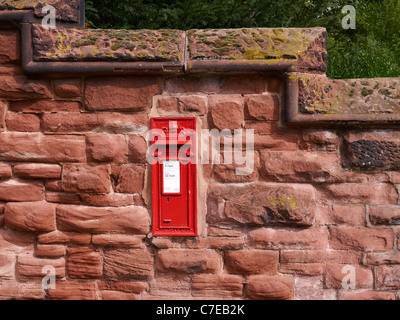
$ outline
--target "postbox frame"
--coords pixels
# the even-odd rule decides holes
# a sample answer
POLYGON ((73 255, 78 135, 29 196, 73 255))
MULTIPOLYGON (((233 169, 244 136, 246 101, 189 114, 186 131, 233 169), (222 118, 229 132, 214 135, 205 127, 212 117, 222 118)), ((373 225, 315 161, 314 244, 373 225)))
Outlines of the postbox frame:
MULTIPOLYGON (((191 151, 194 155, 196 162, 187 164, 180 162, 180 194, 165 194, 163 183, 163 166, 162 161, 164 158, 163 156, 161 162, 151 164, 152 170, 152 205, 153 227, 153 236, 190 237, 194 237, 198 235, 197 226, 197 133, 192 142, 191 151), (165 208, 162 203, 162 197, 183 197, 187 196, 187 208, 176 208, 176 210, 185 210, 178 214, 186 218, 187 224, 183 225, 174 225, 174 223, 168 226, 164 225, 163 220, 165 216, 164 212, 165 208), (187 169, 186 180, 181 172, 187 169)), ((191 128, 184 129, 191 129, 197 132, 196 127, 196 118, 192 117, 156 117, 151 119, 151 129, 162 129, 161 123, 176 121, 179 129, 183 126, 181 122, 191 122, 191 128)), ((179 156, 170 158, 169 151, 165 157, 165 161, 180 161, 179 156)), ((165 144, 168 151, 168 139, 166 139, 165 144)), ((155 142, 151 136, 151 145, 154 145, 155 142)), ((163 142, 157 141, 157 143, 163 144, 163 142)), ((177 146, 179 152, 179 142, 177 146)))

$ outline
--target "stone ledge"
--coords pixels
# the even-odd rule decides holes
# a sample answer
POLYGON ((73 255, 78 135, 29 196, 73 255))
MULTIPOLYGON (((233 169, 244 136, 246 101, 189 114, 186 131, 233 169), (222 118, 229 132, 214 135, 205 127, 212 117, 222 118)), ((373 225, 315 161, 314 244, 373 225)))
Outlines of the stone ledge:
POLYGON ((287 84, 288 88, 286 92, 287 98, 287 119, 289 126, 326 126, 355 125, 353 126, 365 125, 386 126, 400 122, 400 78, 349 79, 345 80, 332 80, 323 75, 293 73, 288 75, 287 84))
POLYGON ((26 14, 24 21, 27 22, 40 22, 42 18, 47 14, 42 14, 42 8, 47 5, 52 5, 56 10, 56 15, 57 25, 79 26, 84 28, 85 22, 85 4, 84 0, 71 0, 67 1, 61 0, 3 0, 0 4, 0 21, 8 20, 13 16, 18 16, 18 12, 25 12, 26 14))
POLYGON ((74 72, 77 68, 82 73, 95 73, 104 72, 106 65, 111 73, 134 73, 141 69, 144 73, 161 72, 167 73, 236 72, 296 71, 326 73, 326 31, 322 28, 296 29, 253 29, 191 30, 187 32, 174 30, 91 30, 64 28, 59 27, 55 30, 45 30, 39 25, 27 25, 22 28, 23 40, 26 44, 25 57, 26 55, 25 72, 34 73, 74 72), (85 68, 79 68, 78 63, 85 62, 85 68), (101 68, 94 63, 102 63, 101 68))

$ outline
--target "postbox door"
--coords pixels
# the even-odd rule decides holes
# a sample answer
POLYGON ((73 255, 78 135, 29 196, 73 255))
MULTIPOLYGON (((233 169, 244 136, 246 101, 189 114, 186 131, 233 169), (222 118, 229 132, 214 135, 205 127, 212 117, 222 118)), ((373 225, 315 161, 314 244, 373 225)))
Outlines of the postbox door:
POLYGON ((184 130, 196 130, 196 122, 195 118, 152 118, 152 129, 160 129, 165 133, 165 137, 152 142, 164 147, 156 150, 157 162, 152 164, 152 176, 153 234, 156 236, 197 236, 197 230, 196 226, 197 218, 196 210, 197 204, 197 172, 196 163, 188 162, 187 159, 181 159, 179 153, 182 147, 186 144, 186 150, 188 145, 192 145, 186 154, 191 153, 192 157, 196 152, 196 143, 195 139, 189 141, 171 140, 171 131, 176 130, 177 135, 184 130))

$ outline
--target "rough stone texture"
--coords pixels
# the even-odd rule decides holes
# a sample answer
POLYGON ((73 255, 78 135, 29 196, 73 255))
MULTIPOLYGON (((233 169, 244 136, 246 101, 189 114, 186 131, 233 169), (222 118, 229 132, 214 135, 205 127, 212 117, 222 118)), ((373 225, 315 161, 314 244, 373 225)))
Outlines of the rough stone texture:
POLYGON ((101 166, 77 165, 65 165, 63 169, 63 189, 68 192, 87 193, 110 193, 111 184, 109 168, 107 165, 101 166))
POLYGON ((113 166, 112 169, 111 174, 113 178, 115 192, 126 193, 141 193, 143 189, 144 183, 144 178, 146 167, 139 165, 124 165, 120 166, 113 166))
POLYGON ((154 272, 153 265, 153 258, 151 254, 145 250, 139 249, 107 249, 104 253, 104 274, 107 279, 112 280, 117 280, 138 279, 142 280, 147 279, 152 276, 154 272))
POLYGON ((153 96, 159 93, 161 89, 161 83, 160 79, 152 77, 123 77, 107 78, 97 77, 95 78, 90 78, 86 81, 85 100, 86 107, 90 110, 99 111, 111 110, 120 111, 128 111, 132 112, 145 111, 150 110, 153 96))
POLYGON ((6 182, 0 182, 0 201, 21 202, 25 202, 40 201, 44 200, 44 194, 42 186, 36 183, 26 183, 14 180, 10 180, 6 182))
POLYGON ((2 64, 15 63, 19 62, 21 58, 20 45, 20 34, 14 29, 9 30, 5 29, 0 31, 0 43, 7 45, 2 45, 0 49, 0 63, 2 64))
POLYGON ((257 300, 292 300, 294 293, 294 283, 293 279, 289 277, 273 276, 252 276, 247 279, 246 289, 246 293, 249 298, 257 300))
POLYGON ((79 98, 82 96, 81 85, 80 79, 58 79, 53 81, 53 88, 54 92, 57 97, 66 99, 75 98, 79 98))
POLYGON ((147 131, 148 116, 144 114, 138 114, 96 113, 73 113, 59 112, 61 113, 44 114, 42 118, 42 130, 46 133, 75 134, 83 133, 87 132, 94 133, 119 134, 140 134, 147 131))
POLYGON ((265 225, 283 224, 303 226, 312 226, 315 217, 314 204, 314 191, 311 186, 303 185, 279 185, 255 183, 242 187, 234 187, 215 184, 210 186, 208 194, 208 209, 207 220, 211 223, 227 222, 260 226, 265 225))
POLYGON ((369 216, 370 222, 374 225, 400 225, 400 207, 396 206, 371 206, 369 210, 369 216))
POLYGON ((14 174, 22 178, 43 179, 57 179, 61 178, 61 174, 62 168, 60 165, 44 164, 22 164, 14 166, 14 174))
POLYGON ((51 5, 57 8, 56 15, 56 19, 64 23, 79 23, 80 14, 79 9, 82 4, 80 0, 72 0, 67 2, 62 0, 45 0, 47 1, 39 0, 6 0, 1 3, 0 8, 4 10, 23 10, 32 9, 35 17, 41 18, 45 16, 45 13, 42 13, 42 8, 46 5, 51 5))
MULTIPOLYGON (((326 266, 326 270, 325 281, 326 288, 331 288, 342 289, 343 287, 342 281, 349 272, 343 272, 344 265, 338 264, 330 264, 326 266)), ((355 273, 355 289, 373 289, 373 276, 372 269, 367 267, 357 266, 353 266, 355 273)))
POLYGON ((55 213, 56 205, 45 202, 33 202, 13 203, 9 202, 5 208, 5 225, 9 228, 17 230, 35 232, 49 232, 55 230, 55 213))
POLYGON ((229 130, 240 129, 242 128, 244 117, 244 111, 243 98, 240 96, 216 95, 218 96, 210 96, 209 100, 210 116, 214 127, 221 131, 227 129, 229 130), (229 117, 226 116, 229 114, 229 117))
POLYGON ((346 249, 365 251, 383 251, 392 249, 394 244, 394 235, 392 229, 374 229, 363 227, 330 227, 330 248, 339 250, 346 249))
POLYGON ((72 136, 49 136, 37 133, 33 134, 21 133, 10 133, 0 133, 0 160, 9 161, 36 162, 48 163, 71 162, 84 162, 86 159, 84 138, 72 136))
POLYGON ((328 182, 335 181, 336 177, 339 173, 339 157, 335 154, 324 154, 304 152, 291 152, 285 151, 279 152, 261 151, 261 174, 264 180, 268 181, 289 182, 307 182, 311 181, 316 182, 328 182))
POLYGON ((43 278, 47 274, 42 272, 43 268, 50 265, 55 268, 55 274, 56 278, 65 278, 65 258, 55 259, 39 259, 35 257, 29 253, 25 253, 17 256, 17 260, 16 267, 18 276, 24 278, 39 278, 39 279, 43 278))
POLYGON ((253 62, 266 62, 278 64, 284 60, 291 60, 299 63, 298 69, 311 69, 322 71, 326 71, 326 61, 327 57, 325 45, 326 39, 326 31, 321 28, 312 28, 308 29, 241 29, 219 30, 191 30, 187 33, 189 41, 189 57, 191 61, 214 60, 229 60, 253 62))
POLYGON ((57 224, 58 230, 70 232, 76 232, 96 234, 109 233, 114 233, 147 234, 149 231, 150 218, 146 208, 136 206, 118 208, 104 207, 104 208, 77 206, 59 205, 57 208, 57 224))
POLYGON ((192 283, 193 297, 198 298, 208 298, 215 299, 217 296, 224 299, 241 297, 243 293, 243 283, 244 281, 242 277, 230 275, 204 275, 194 275, 192 278, 192 283))
POLYGON ((179 272, 191 274, 196 273, 214 273, 219 270, 221 262, 220 263, 221 258, 217 252, 210 250, 204 250, 200 249, 196 250, 184 250, 171 249, 167 250, 163 250, 158 253, 156 263, 157 269, 164 272, 179 272))
POLYGON ((265 274, 276 274, 278 265, 279 256, 278 252, 273 252, 257 250, 253 251, 239 250, 241 251, 234 251, 226 252, 225 257, 225 265, 228 271, 233 274, 265 274))
POLYGON ((87 155, 88 161, 92 162, 111 163, 127 163, 127 143, 124 135, 119 135, 93 134, 95 135, 88 135, 87 140, 87 155))
POLYGON ((328 243, 328 233, 326 229, 322 228, 314 228, 302 230, 290 229, 277 229, 261 228, 249 233, 248 239, 250 246, 258 249, 281 250, 326 250, 328 243))
POLYGON ((279 120, 279 99, 277 96, 265 95, 249 95, 245 97, 245 108, 246 118, 250 120, 269 121, 275 121, 279 120))
POLYGON ((39 26, 33 26, 33 38, 41 41, 34 41, 34 60, 37 61, 108 61, 121 61, 138 62, 143 61, 162 62, 166 61, 171 62, 179 62, 183 60, 184 54, 184 32, 176 30, 97 30, 61 28, 58 30, 45 30, 39 26))
POLYGON ((302 74, 304 75, 297 75, 292 78, 299 80, 299 112, 303 114, 314 115, 369 115, 372 122, 376 116, 385 114, 394 115, 399 112, 400 105, 400 101, 397 93, 400 85, 399 79, 393 78, 365 79, 339 80, 330 80, 326 76, 318 75, 302 74))
POLYGON ((345 146, 344 150, 345 156, 343 161, 345 166, 353 168, 359 168, 363 170, 379 170, 383 169, 388 170, 400 168, 400 151, 399 136, 398 132, 384 131, 373 131, 375 132, 351 133, 345 136, 345 146))
POLYGON ((74 279, 90 279, 101 278, 103 270, 101 254, 98 252, 88 247, 72 247, 67 249, 67 266, 68 274, 69 278, 74 279))

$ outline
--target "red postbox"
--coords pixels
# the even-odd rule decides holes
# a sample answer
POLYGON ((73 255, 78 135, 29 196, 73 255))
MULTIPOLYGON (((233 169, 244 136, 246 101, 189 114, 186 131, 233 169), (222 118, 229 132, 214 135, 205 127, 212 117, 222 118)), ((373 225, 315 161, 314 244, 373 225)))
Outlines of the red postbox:
POLYGON ((151 145, 150 150, 152 170, 152 199, 153 221, 153 236, 197 236, 197 158, 196 143, 197 139, 195 118, 153 118, 151 121, 151 145))

